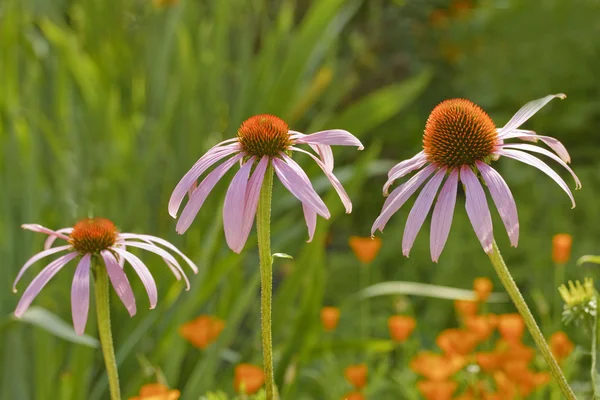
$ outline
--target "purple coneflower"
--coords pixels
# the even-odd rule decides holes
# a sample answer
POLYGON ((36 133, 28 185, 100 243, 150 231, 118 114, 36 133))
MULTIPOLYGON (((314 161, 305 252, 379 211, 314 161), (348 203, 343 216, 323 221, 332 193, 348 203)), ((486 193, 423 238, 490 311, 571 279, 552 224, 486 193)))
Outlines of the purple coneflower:
POLYGON ((449 233, 456 201, 458 182, 462 181, 466 197, 466 210, 475 231, 486 253, 491 253, 493 246, 492 220, 484 191, 479 179, 478 174, 487 187, 508 233, 512 246, 518 246, 519 226, 516 204, 508 186, 500 174, 488 164, 502 156, 514 159, 537 168, 549 176, 567 193, 575 207, 573 195, 564 180, 545 163, 529 153, 538 153, 553 159, 569 171, 575 180, 577 189, 581 187, 580 181, 568 165, 570 158, 566 148, 555 138, 538 135, 532 131, 518 128, 555 97, 565 99, 565 94, 555 94, 527 103, 501 128, 497 128, 492 120, 479 106, 466 99, 452 99, 444 101, 434 108, 426 123, 423 142, 423 150, 413 157, 398 164, 389 171, 384 190, 385 196, 394 181, 414 171, 419 170, 413 177, 393 191, 386 200, 381 213, 372 226, 372 236, 378 228, 381 232, 392 215, 425 183, 407 219, 402 242, 403 254, 408 256, 415 239, 429 212, 440 187, 440 191, 433 212, 431 227, 430 246, 432 261, 437 262, 445 244, 449 233), (526 143, 506 143, 510 139, 520 139, 532 142, 541 141, 557 154, 551 152, 541 147, 526 143))
POLYGON ((125 261, 129 263, 140 278, 148 294, 151 309, 155 307, 157 302, 157 287, 150 271, 137 256, 127 251, 125 247, 134 247, 149 251, 162 257, 178 280, 184 278, 189 290, 189 282, 182 268, 176 259, 164 249, 160 245, 179 255, 187 262, 194 272, 198 272, 196 265, 172 244, 160 238, 144 234, 120 233, 112 222, 103 218, 94 218, 81 220, 73 228, 65 228, 55 231, 36 224, 24 224, 22 228, 49 235, 44 246, 45 250, 30 258, 21 269, 13 285, 13 291, 16 291, 16 285, 25 272, 36 262, 46 257, 64 252, 68 252, 53 261, 38 274, 26 289, 15 310, 15 316, 21 317, 44 286, 64 267, 75 258, 79 258, 72 285, 71 295, 72 315, 75 330, 78 335, 84 334, 89 308, 90 284, 90 271, 94 258, 103 260, 109 278, 112 285, 131 316, 136 314, 136 304, 130 283, 123 269, 125 261), (67 246, 51 247, 56 239, 62 239, 68 242, 67 246))
POLYGON ((174 190, 169 202, 169 214, 175 218, 186 193, 190 192, 190 197, 176 225, 177 232, 183 234, 189 227, 210 192, 227 171, 240 161, 241 167, 232 180, 225 198, 223 213, 224 230, 227 242, 230 248, 237 253, 241 252, 246 242, 255 218, 260 191, 267 168, 270 162, 281 183, 302 203, 310 241, 315 233, 317 214, 327 219, 331 216, 329 210, 314 189, 307 175, 291 157, 291 152, 299 152, 307 154, 314 159, 325 174, 339 195, 348 214, 352 209, 352 204, 342 185, 333 173, 334 162, 330 145, 356 146, 363 150, 362 142, 345 130, 328 130, 306 135, 289 129, 287 124, 281 118, 265 114, 252 117, 243 122, 238 131, 237 137, 219 143, 202 156, 183 177, 174 190), (197 179, 212 166, 227 158, 226 160, 217 166, 196 186, 197 179), (295 146, 299 144, 309 144, 319 157, 295 146))

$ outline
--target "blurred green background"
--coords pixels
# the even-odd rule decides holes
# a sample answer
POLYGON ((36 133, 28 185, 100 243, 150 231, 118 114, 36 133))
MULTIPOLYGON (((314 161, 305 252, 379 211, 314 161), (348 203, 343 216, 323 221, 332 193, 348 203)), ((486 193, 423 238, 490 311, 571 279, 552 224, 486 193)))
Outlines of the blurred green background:
MULTIPOLYGON (((551 256, 551 236, 562 231, 574 236, 573 257, 600 253, 600 79, 600 3, 596 0, 453 0, 182 0, 178 1, 5 0, 0 3, 0 256, 3 265, 0 297, 0 399, 106 399, 108 395, 101 354, 89 340, 77 344, 43 330, 45 314, 30 324, 14 320, 12 313, 26 282, 13 294, 10 288, 20 266, 42 247, 43 236, 21 230, 21 223, 39 223, 54 229, 72 225, 80 218, 99 215, 113 220, 122 231, 153 234, 172 241, 201 267, 188 293, 156 256, 143 255, 158 281, 159 299, 157 310, 147 311, 141 282, 131 279, 141 307, 133 319, 113 300, 114 335, 124 395, 134 395, 142 384, 161 378, 182 392, 182 399, 197 399, 203 392, 220 389, 232 393, 233 366, 240 361, 261 364, 257 253, 253 234, 240 257, 226 249, 220 216, 227 178, 213 192, 188 232, 179 237, 165 205, 177 181, 210 146, 234 135, 242 120, 259 113, 272 113, 285 119, 293 129, 308 133, 327 128, 345 128, 363 140, 366 151, 335 147, 336 171, 354 202, 354 212, 348 216, 318 168, 308 158, 298 157, 333 213, 329 221, 319 219, 316 239, 309 245, 299 203, 276 183, 273 216, 273 250, 293 255, 295 260, 275 261, 274 331, 276 378, 285 399, 336 399, 351 390, 342 372, 349 363, 366 362, 370 364, 369 399, 419 398, 414 389, 415 375, 406 369, 406 361, 389 362, 395 351, 387 332, 386 318, 396 312, 413 312, 418 323, 415 338, 428 349, 439 330, 456 324, 451 301, 417 297, 384 296, 370 301, 369 337, 360 334, 354 294, 367 285, 396 279, 470 289, 473 278, 487 275, 499 285, 464 212, 464 200, 459 198, 450 237, 438 265, 430 261, 427 228, 421 232, 408 259, 401 256, 399 246, 410 204, 393 217, 382 237, 383 249, 371 267, 369 281, 359 279, 361 266, 348 247, 349 235, 366 236, 385 199, 380 194, 388 168, 420 150, 423 126, 430 110, 444 98, 466 97, 482 106, 501 127, 522 104, 550 93, 566 92, 568 99, 553 102, 528 122, 526 127, 557 138, 567 145, 584 188, 575 194, 578 208, 571 210, 567 196, 543 173, 514 161, 502 160, 494 166, 504 175, 516 198, 521 226, 520 247, 512 249, 495 212, 496 238, 515 277, 538 317, 550 314, 555 294, 551 256), (177 334, 179 325, 203 313, 227 320, 218 342, 204 351, 192 347, 177 334), (342 307, 340 327, 328 340, 338 344, 334 353, 325 348, 318 312, 324 304, 342 307)), ((73 271, 62 271, 33 303, 70 324, 70 285, 73 271)), ((567 278, 598 275, 592 268, 576 267, 572 260, 567 267, 567 278)), ((577 344, 586 345, 584 334, 567 330, 577 344)), ((86 333, 96 338, 93 312, 86 333)), ((512 311, 511 304, 495 305, 494 312, 512 311)), ((588 380, 584 370, 572 380, 588 380)))

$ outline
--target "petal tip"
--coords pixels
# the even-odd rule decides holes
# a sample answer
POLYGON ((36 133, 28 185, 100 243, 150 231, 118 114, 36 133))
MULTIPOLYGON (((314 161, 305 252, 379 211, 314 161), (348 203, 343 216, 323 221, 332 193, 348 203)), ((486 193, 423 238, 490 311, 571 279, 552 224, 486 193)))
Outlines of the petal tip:
POLYGON ((563 93, 559 93, 554 96, 560 99, 563 100, 567 98, 566 94, 563 93))

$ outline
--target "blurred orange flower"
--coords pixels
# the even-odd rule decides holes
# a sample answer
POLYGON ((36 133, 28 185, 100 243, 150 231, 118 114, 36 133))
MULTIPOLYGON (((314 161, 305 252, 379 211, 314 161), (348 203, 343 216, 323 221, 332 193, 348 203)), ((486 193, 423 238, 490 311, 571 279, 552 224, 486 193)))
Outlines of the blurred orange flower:
POLYGON ((478 301, 485 302, 488 298, 491 293, 493 288, 493 284, 489 278, 483 277, 479 277, 474 280, 473 285, 473 289, 476 293, 478 301))
POLYGON ((323 328, 327 331, 331 331, 335 330, 338 324, 340 317, 340 312, 339 308, 335 307, 323 307, 320 312, 320 316, 323 328))
POLYGON ((472 352, 478 344, 478 336, 474 333, 459 329, 446 329, 439 334, 435 342, 446 355, 459 355, 464 356, 472 352))
POLYGON ((435 28, 444 28, 448 26, 448 17, 445 11, 440 9, 435 9, 430 13, 429 18, 429 24, 435 28))
POLYGON ((495 328, 497 324, 497 317, 493 314, 489 314, 487 315, 483 315, 467 316, 464 321, 467 329, 471 332, 476 335, 477 339, 481 342, 487 340, 491 335, 495 328))
POLYGON ((504 340, 498 340, 496 343, 496 352, 500 358, 500 362, 503 363, 509 361, 521 361, 530 362, 533 358, 535 354, 535 350, 519 342, 512 342, 504 340))
POLYGON ((154 6, 160 8, 160 7, 173 6, 177 4, 178 4, 179 0, 152 0, 154 6))
POLYGON ((198 348, 203 349, 216 340, 225 326, 225 322, 218 318, 206 315, 202 315, 197 318, 182 325, 179 330, 180 335, 187 340, 194 346, 198 348))
POLYGON ((265 377, 263 369, 257 366, 250 364, 240 364, 235 367, 234 376, 234 390, 239 393, 242 391, 247 394, 255 394, 262 387, 265 381, 265 377))
POLYGON ((352 392, 347 394, 342 397, 342 400, 365 400, 365 398, 363 394, 359 392, 352 392))
POLYGON ((356 257, 364 264, 370 264, 376 257, 381 247, 382 243, 380 238, 376 237, 375 238, 365 237, 351 236, 349 240, 349 244, 356 257))
POLYGON ((525 329, 525 324, 523 319, 517 312, 512 314, 502 314, 498 316, 498 329, 502 337, 508 341, 513 342, 518 342, 520 341, 525 329))
POLYGON ((166 386, 159 383, 153 383, 144 385, 143 385, 139 392, 139 396, 129 398, 129 400, 178 400, 180 396, 180 390, 171 390, 166 386))
POLYGON ((423 376, 430 381, 445 381, 462 369, 466 363, 464 357, 458 356, 447 356, 425 351, 417 354, 411 361, 410 368, 417 373, 423 376))
POLYGON ((426 400, 451 400, 453 394, 456 390, 458 386, 456 382, 452 381, 420 381, 416 383, 418 389, 426 400))
POLYGON ((554 262, 558 264, 564 264, 568 262, 570 258, 571 251, 572 245, 572 236, 568 234, 558 234, 554 236, 552 242, 552 257, 554 262))
POLYGON ((572 352, 574 348, 574 344, 569 339, 567 335, 563 331, 558 331, 551 336, 549 342, 552 353, 556 357, 559 362, 563 360, 569 356, 572 352))
POLYGON ((366 386, 367 380, 368 369, 367 365, 363 363, 363 364, 352 365, 345 368, 344 375, 348 382, 352 385, 357 389, 360 389, 366 386))
POLYGON ((476 315, 478 311, 478 304, 476 301, 468 300, 455 300, 454 305, 456 312, 462 317, 476 315))
POLYGON ((397 315, 389 317, 388 322, 388 326, 391 338, 395 341, 401 343, 405 342, 412 333, 416 326, 416 321, 413 317, 401 315, 397 315))

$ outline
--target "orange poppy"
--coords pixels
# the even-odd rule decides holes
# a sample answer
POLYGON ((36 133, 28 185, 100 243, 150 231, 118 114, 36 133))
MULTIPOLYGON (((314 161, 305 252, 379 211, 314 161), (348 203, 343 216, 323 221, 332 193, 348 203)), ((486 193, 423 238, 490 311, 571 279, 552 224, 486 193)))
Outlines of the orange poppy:
POLYGON ((569 356, 572 352, 574 348, 574 344, 569 339, 567 335, 563 331, 558 331, 551 336, 549 342, 552 353, 556 357, 559 362, 563 360, 569 356))
POLYGON ((492 284, 491 280, 485 277, 479 277, 474 280, 473 285, 473 289, 476 293, 478 301, 485 302, 491 293, 493 288, 493 284, 492 284))
POLYGON ((515 342, 520 341, 523 334, 525 330, 525 324, 523 319, 517 312, 512 314, 503 314, 498 316, 498 329, 502 337, 508 341, 515 342))
POLYGON ((129 398, 129 400, 178 400, 180 396, 179 390, 171 390, 166 386, 162 384, 158 383, 149 384, 143 385, 139 392, 139 396, 129 398))
POLYGON ((225 322, 218 318, 206 315, 202 315, 197 318, 182 325, 179 330, 180 335, 187 340, 193 345, 198 348, 203 349, 216 340, 225 326, 225 322))
POLYGON ((410 368, 417 373, 423 376, 430 381, 446 381, 464 367, 465 363, 464 357, 458 356, 449 356, 437 354, 430 352, 420 352, 410 361, 410 368))
POLYGON ((360 389, 366 386, 367 382, 368 369, 367 365, 363 363, 363 364, 352 365, 345 368, 344 375, 348 382, 353 385, 356 389, 360 389))
POLYGON ((336 307, 322 307, 320 314, 321 321, 323 328, 327 331, 331 331, 335 330, 338 324, 340 317, 340 309, 336 307))
POLYGON ((494 352, 479 352, 475 354, 475 359, 477 363, 483 371, 488 372, 498 369, 501 361, 500 357, 494 352))
POLYGON ((345 394, 342 398, 342 400, 365 400, 365 398, 363 394, 359 392, 352 392, 345 394))
POLYGON ((388 326, 391 338, 395 341, 401 343, 405 342, 412 333, 416 326, 416 321, 413 317, 401 315, 398 315, 389 317, 388 322, 388 326))
POLYGON ((370 264, 376 257, 381 247, 382 243, 380 238, 376 237, 375 238, 365 237, 351 236, 349 240, 349 244, 351 248, 358 260, 365 264, 370 264))
POLYGON ((522 361, 528 363, 532 360, 535 354, 535 350, 519 342, 511 342, 501 339, 496 342, 496 352, 500 358, 500 363, 503 364, 509 361, 522 361))
POLYGON ((495 315, 492 314, 488 315, 483 315, 467 316, 465 319, 465 324, 467 329, 471 332, 476 335, 478 340, 481 342, 487 340, 491 335, 495 328, 497 323, 497 319, 495 315))
POLYGON ((155 7, 159 7, 172 6, 176 5, 179 1, 180 0, 152 0, 155 7))
POLYGON ((456 382, 452 381, 420 381, 416 383, 418 389, 426 400, 451 400, 453 394, 456 390, 458 386, 456 382))
POLYGON ((558 264, 564 264, 568 262, 570 258, 571 251, 572 245, 572 236, 568 234, 558 234, 553 236, 552 243, 552 257, 554 262, 558 264))
POLYGON ((265 381, 265 375, 263 369, 257 366, 250 364, 240 364, 235 367, 234 376, 234 390, 239 393, 242 392, 248 394, 255 394, 262 387, 265 381))
POLYGON ((436 343, 440 349, 442 349, 445 354, 450 355, 459 355, 464 356, 472 352, 478 344, 478 336, 472 332, 459 329, 446 329, 439 334, 436 340, 436 343))
POLYGON ((463 317, 474 315, 476 315, 478 311, 478 304, 476 301, 468 300, 454 300, 454 304, 457 314, 463 317))

